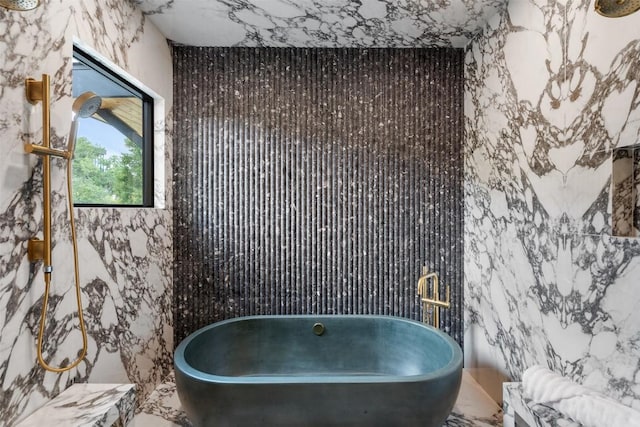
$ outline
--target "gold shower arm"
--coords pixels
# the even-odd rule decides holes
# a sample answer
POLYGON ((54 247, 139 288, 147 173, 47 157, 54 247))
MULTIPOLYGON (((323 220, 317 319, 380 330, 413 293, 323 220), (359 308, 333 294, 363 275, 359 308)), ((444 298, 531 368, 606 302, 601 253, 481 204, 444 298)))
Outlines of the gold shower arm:
POLYGON ((71 159, 71 154, 69 151, 56 149, 52 148, 48 148, 40 145, 28 143, 24 145, 25 152, 38 155, 47 156, 51 156, 63 158, 68 160, 71 159))

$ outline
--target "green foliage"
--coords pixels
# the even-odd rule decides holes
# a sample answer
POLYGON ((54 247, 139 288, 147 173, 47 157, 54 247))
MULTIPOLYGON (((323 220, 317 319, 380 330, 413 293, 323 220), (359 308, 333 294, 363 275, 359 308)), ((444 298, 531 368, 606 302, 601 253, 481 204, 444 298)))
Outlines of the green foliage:
POLYGON ((73 194, 74 202, 80 204, 113 204, 138 205, 142 204, 142 149, 127 138, 125 144, 129 151, 120 155, 107 156, 106 150, 102 147, 92 144, 85 136, 77 139, 73 165, 73 194))
POLYGON ((130 152, 124 153, 118 158, 116 158, 116 165, 113 170, 114 172, 114 192, 117 196, 122 204, 131 204, 138 205, 142 204, 142 187, 143 183, 142 162, 142 148, 134 143, 130 140, 126 138, 125 143, 130 152))

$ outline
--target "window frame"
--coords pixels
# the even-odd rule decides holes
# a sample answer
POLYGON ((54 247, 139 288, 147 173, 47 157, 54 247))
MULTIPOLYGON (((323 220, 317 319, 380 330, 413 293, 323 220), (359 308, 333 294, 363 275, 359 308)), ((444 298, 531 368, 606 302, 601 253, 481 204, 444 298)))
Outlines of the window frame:
POLYGON ((73 49, 73 58, 78 60, 98 73, 137 96, 142 100, 142 128, 143 132, 142 139, 142 172, 143 176, 142 181, 142 204, 115 204, 93 203, 76 203, 74 200, 74 207, 100 207, 123 208, 137 208, 154 207, 154 102, 154 98, 139 88, 133 83, 117 73, 89 53, 83 50, 74 44, 73 49))

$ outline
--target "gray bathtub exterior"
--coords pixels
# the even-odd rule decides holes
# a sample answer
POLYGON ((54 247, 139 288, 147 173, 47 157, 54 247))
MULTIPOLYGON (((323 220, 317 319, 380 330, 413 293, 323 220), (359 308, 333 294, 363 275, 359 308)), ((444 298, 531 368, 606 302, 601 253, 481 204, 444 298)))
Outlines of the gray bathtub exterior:
POLYGON ((367 315, 260 316, 244 317, 219 322, 201 329, 187 337, 177 348, 174 361, 178 394, 184 409, 194 426, 401 426, 440 427, 451 411, 459 390, 462 371, 462 353, 457 343, 445 334, 421 323, 398 317, 367 315), (317 335, 318 329, 317 322, 323 326, 323 334, 317 335))

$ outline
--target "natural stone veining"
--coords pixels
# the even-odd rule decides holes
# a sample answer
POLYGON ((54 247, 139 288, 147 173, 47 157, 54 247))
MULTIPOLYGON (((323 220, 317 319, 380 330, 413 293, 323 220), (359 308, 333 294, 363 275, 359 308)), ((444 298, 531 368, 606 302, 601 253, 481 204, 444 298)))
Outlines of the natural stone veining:
POLYGON ((444 2, 409 0, 400 2, 388 0, 363 0, 359 1, 337 0, 329 2, 322 0, 275 0, 269 1, 245 0, 134 0, 167 37, 177 43, 198 46, 258 46, 281 47, 463 47, 479 30, 489 17, 505 7, 506 0, 453 0, 444 2))
POLYGON ((135 414, 136 402, 135 386, 131 384, 75 384, 66 390, 18 424, 18 427, 36 427, 60 425, 65 426, 102 427, 127 426, 133 419, 135 414))
POLYGON ((640 30, 636 16, 614 21, 595 14, 590 1, 570 2, 515 0, 509 3, 508 11, 492 20, 482 35, 472 42, 466 52, 465 110, 467 139, 465 145, 465 343, 466 367, 487 371, 488 367, 516 381, 530 365, 541 364, 573 380, 631 406, 640 407, 639 381, 640 375, 640 294, 637 277, 640 272, 640 240, 611 237, 610 185, 612 148, 635 144, 640 136, 640 91, 637 71, 640 67, 640 30))
POLYGON ((526 397, 523 391, 522 383, 516 383, 512 382, 503 384, 503 392, 504 400, 503 404, 504 414, 503 423, 504 427, 516 427, 522 424, 520 421, 517 425, 516 420, 521 420, 531 427, 579 427, 582 425, 560 413, 551 407, 537 403, 526 397))
MULTIPOLYGON (((172 337, 172 217, 170 209, 76 208, 80 255, 81 289, 89 338, 87 358, 76 369, 59 375, 46 372, 36 362, 36 338, 44 288, 41 264, 30 265, 27 256, 27 239, 42 235, 42 173, 38 156, 25 154, 23 143, 41 143, 41 105, 32 106, 25 101, 24 79, 28 77, 39 79, 44 72, 51 76, 51 133, 53 147, 65 146, 71 120, 71 61, 73 40, 95 51, 140 80, 163 97, 166 111, 171 111, 172 75, 170 51, 162 34, 131 3, 114 0, 49 0, 33 11, 21 13, 0 9, 0 127, 2 154, 0 161, 0 328, 0 425, 11 426, 60 393, 72 382, 136 383, 140 397, 144 398, 167 371, 171 363, 172 337), (132 244, 129 239, 132 234, 143 238, 132 244)), ((73 287, 73 271, 66 202, 63 161, 52 160, 53 218, 53 280, 43 356, 53 365, 64 365, 81 347, 73 287)), ((154 132, 166 134, 165 152, 155 153, 171 167, 171 121, 160 115, 156 117, 154 132)), ((171 198, 171 184, 164 184, 166 200, 171 198)), ((171 182, 170 168, 163 174, 171 182)))

